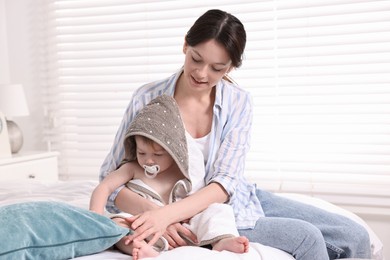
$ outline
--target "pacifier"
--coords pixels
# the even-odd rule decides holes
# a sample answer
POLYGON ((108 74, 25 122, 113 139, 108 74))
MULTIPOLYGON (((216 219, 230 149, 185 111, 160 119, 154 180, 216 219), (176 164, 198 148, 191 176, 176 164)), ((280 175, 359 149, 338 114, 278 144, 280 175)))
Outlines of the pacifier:
POLYGON ((147 165, 143 165, 145 175, 147 178, 151 178, 152 179, 156 177, 160 170, 160 166, 158 165, 153 165, 149 166, 147 165))

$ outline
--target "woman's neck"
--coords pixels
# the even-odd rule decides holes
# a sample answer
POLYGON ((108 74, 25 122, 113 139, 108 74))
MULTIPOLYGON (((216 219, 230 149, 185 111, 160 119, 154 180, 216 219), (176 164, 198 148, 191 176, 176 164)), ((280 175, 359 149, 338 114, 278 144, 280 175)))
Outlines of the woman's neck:
POLYGON ((182 118, 186 129, 190 135, 194 138, 199 138, 204 136, 208 134, 211 130, 213 114, 213 109, 215 98, 215 87, 211 89, 207 92, 199 92, 189 91, 182 83, 179 78, 176 88, 174 97, 179 107, 182 118))

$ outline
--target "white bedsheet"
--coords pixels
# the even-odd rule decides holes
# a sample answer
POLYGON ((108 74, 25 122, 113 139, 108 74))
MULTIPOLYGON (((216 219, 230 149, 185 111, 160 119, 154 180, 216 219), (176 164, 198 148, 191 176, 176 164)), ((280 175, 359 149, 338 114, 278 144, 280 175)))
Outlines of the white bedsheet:
MULTIPOLYGON (((219 252, 203 248, 197 247, 181 247, 170 251, 164 252, 157 257, 153 258, 143 258, 146 260, 152 259, 161 260, 170 260, 174 259, 181 260, 200 260, 198 259, 207 260, 252 260, 256 259, 263 260, 294 260, 293 257, 279 250, 269 247, 265 246, 255 243, 251 243, 250 250, 248 253, 242 254, 237 254, 225 251, 219 252)), ((106 260, 111 259, 113 260, 132 259, 132 257, 127 255, 121 254, 120 252, 113 250, 108 250, 94 255, 79 257, 75 259, 80 260, 106 260)))
MULTIPOLYGON (((0 182, 0 206, 29 201, 36 201, 40 200, 53 201, 60 201, 68 203, 72 205, 88 209, 90 195, 93 189, 97 185, 97 181, 47 181, 27 180, 25 181, 12 181, 0 182)), ((238 259, 245 260, 261 259, 262 260, 290 260, 295 258, 280 250, 255 243, 251 243, 249 252, 245 254, 237 254, 225 251, 218 252, 198 247, 183 247, 162 253, 161 255, 154 259, 166 260, 179 259, 199 259, 222 260, 238 259)), ((382 251, 383 245, 371 229, 358 217, 351 213, 324 201, 306 196, 293 194, 282 194, 282 195, 332 211, 348 216, 365 226, 369 232, 372 241, 373 255, 373 259, 382 260, 382 251)), ((110 259, 132 259, 131 256, 126 255, 114 250, 107 250, 97 254, 76 258, 81 260, 110 259)))

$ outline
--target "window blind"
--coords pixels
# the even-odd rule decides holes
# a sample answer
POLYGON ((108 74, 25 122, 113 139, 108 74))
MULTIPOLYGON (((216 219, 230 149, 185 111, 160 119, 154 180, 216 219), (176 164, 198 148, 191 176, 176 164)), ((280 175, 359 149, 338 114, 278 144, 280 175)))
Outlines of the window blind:
POLYGON ((183 64, 182 46, 185 34, 196 18, 210 8, 219 8, 232 13, 242 21, 247 31, 247 45, 243 66, 230 75, 245 89, 252 93, 255 110, 251 150, 247 158, 246 175, 265 189, 281 192, 296 192, 321 197, 359 213, 373 213, 390 214, 390 1, 353 0, 291 1, 285 0, 253 1, 182 1, 88 0, 60 1, 48 0, 47 5, 47 118, 46 135, 53 149, 60 152, 60 175, 63 179, 98 178, 99 167, 111 146, 118 126, 133 91, 142 84, 169 76, 183 64))

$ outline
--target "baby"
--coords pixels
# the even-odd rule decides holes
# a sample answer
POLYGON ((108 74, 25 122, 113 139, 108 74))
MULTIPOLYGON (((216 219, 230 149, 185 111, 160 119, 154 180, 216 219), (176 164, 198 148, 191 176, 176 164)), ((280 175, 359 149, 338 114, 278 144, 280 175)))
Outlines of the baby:
MULTIPOLYGON (((200 151, 197 151, 190 136, 186 134, 175 99, 169 96, 163 95, 153 100, 141 110, 129 127, 124 139, 126 154, 124 159, 118 169, 109 174, 95 189, 92 194, 90 204, 90 210, 102 215, 109 195, 119 187, 125 184, 129 188, 140 195, 151 200, 160 206, 175 202, 189 195, 204 186, 204 171, 203 156, 200 151), (193 156, 193 160, 189 163, 189 157, 193 156)), ((249 252, 249 242, 247 238, 239 235, 235 226, 234 215, 231 207, 226 204, 219 204, 215 203, 190 219, 189 224, 184 224, 198 237, 199 243, 189 240, 188 242, 194 245, 201 245, 210 244, 214 250, 220 251, 225 250, 240 253, 249 252)), ((149 257, 157 256, 161 250, 167 250, 168 242, 162 237, 155 245, 150 245, 145 241, 134 240, 128 246, 123 241, 117 242, 117 247, 122 251, 133 256, 134 260, 149 257)), ((128 223, 124 220, 119 223, 128 228, 128 223)))

